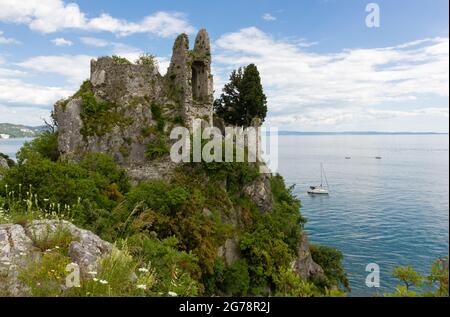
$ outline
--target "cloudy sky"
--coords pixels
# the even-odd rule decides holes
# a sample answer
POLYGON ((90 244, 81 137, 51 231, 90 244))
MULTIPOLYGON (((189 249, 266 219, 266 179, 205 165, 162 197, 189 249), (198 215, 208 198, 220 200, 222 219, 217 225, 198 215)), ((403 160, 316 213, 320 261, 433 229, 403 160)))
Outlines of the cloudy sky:
POLYGON ((307 131, 426 131, 449 132, 449 67, 448 0, 377 0, 380 10, 380 28, 366 27, 366 5, 372 1, 354 0, 306 0, 302 1, 248 0, 206 1, 164 0, 93 1, 39 0, 0 0, 0 122, 7 122, 40 125, 43 118, 47 118, 55 101, 71 95, 89 75, 89 60, 98 56, 117 54, 133 60, 144 52, 158 55, 161 74, 166 71, 174 38, 183 31, 193 37, 202 26, 209 30, 213 47, 213 66, 216 94, 219 94, 232 69, 255 62, 260 70, 270 109, 266 123, 284 130, 307 131))

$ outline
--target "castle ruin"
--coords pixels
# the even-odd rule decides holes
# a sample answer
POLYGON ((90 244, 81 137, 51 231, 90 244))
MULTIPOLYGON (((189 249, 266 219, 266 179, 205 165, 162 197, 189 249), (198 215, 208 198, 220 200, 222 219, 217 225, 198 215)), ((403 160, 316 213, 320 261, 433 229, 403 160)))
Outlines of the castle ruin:
POLYGON ((189 49, 189 37, 184 33, 176 38, 169 68, 164 76, 160 74, 157 65, 122 62, 110 57, 102 57, 91 61, 90 79, 81 86, 80 91, 66 100, 61 100, 55 104, 55 118, 58 124, 58 146, 62 159, 78 161, 88 152, 99 152, 111 155, 115 161, 127 169, 130 175, 138 179, 159 178, 170 162, 161 162, 161 168, 158 168, 159 160, 149 163, 145 151, 153 144, 160 145, 162 138, 169 142, 165 136, 177 124, 190 127, 192 120, 198 118, 211 126, 213 109, 213 76, 211 72, 211 51, 209 37, 207 30, 203 29, 198 32, 193 48, 189 49))

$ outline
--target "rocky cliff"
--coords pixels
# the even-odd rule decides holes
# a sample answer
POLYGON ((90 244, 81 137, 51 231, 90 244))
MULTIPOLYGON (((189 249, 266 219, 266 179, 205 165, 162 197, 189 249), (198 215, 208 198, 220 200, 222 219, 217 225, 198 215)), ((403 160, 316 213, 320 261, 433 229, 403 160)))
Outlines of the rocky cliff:
POLYGON ((193 50, 189 50, 189 40, 185 34, 178 36, 173 47, 173 54, 169 68, 165 76, 161 76, 155 63, 141 63, 135 64, 118 61, 110 57, 103 57, 91 61, 91 72, 90 79, 84 83, 78 92, 68 99, 55 104, 55 115, 59 130, 58 136, 59 150, 63 158, 70 160, 80 160, 87 152, 100 152, 112 155, 117 162, 128 170, 131 177, 139 180, 165 177, 171 170, 169 161, 164 159, 162 165, 156 160, 150 161, 146 152, 149 146, 167 155, 168 132, 176 125, 189 125, 192 119, 199 118, 211 123, 212 118, 213 90, 213 78, 211 72, 211 58, 209 38, 205 29, 198 33, 193 50))
MULTIPOLYGON (((200 118, 207 125, 213 125, 213 77, 211 71, 211 52, 208 33, 203 29, 197 35, 193 49, 190 49, 188 35, 182 34, 176 39, 170 64, 166 76, 161 76, 155 63, 140 63, 134 64, 109 57, 103 57, 91 61, 91 72, 90 79, 84 83, 78 92, 68 99, 60 101, 55 105, 55 116, 58 126, 58 146, 62 160, 79 161, 88 153, 105 153, 113 157, 115 161, 127 171, 129 177, 136 183, 141 181, 163 179, 169 182, 177 165, 170 160, 168 152, 171 142, 168 137, 170 129, 178 125, 192 128, 191 119, 200 118)), ((234 233, 217 249, 217 254, 225 259, 225 264, 230 265, 241 258, 239 246, 239 233, 243 227, 244 218, 241 206, 230 203, 230 207, 220 206, 222 222, 232 225, 234 233)), ((239 191, 248 196, 261 213, 272 213, 274 206, 274 199, 272 191, 270 174, 262 174, 251 182, 242 186, 239 191)), ((298 258, 291 266, 301 276, 306 279, 323 275, 321 268, 312 260, 305 233, 298 246, 298 258)), ((203 208, 203 214, 207 215, 212 212, 203 208)), ((221 186, 226 191, 227 184, 225 180, 221 186)))

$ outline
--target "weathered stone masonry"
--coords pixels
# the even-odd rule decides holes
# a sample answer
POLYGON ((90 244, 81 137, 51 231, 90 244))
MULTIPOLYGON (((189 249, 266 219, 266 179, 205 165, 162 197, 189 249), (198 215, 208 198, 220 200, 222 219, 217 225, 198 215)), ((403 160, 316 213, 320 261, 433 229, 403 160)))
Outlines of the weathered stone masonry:
POLYGON ((186 34, 179 35, 175 41, 170 65, 165 76, 161 76, 157 68, 151 65, 125 64, 118 63, 109 57, 102 57, 91 61, 91 69, 90 80, 92 92, 97 102, 107 102, 115 105, 108 122, 109 126, 104 129, 105 133, 101 135, 82 135, 83 123, 81 114, 83 110, 81 97, 73 97, 55 104, 55 112, 59 132, 58 141, 61 158, 78 161, 88 152, 99 152, 111 155, 117 162, 128 170, 130 176, 137 179, 150 179, 162 177, 171 169, 166 167, 171 162, 148 162, 145 157, 145 152, 148 145, 158 141, 161 136, 154 133, 142 133, 143 129, 150 130, 157 125, 157 119, 152 112, 152 106, 156 106, 160 109, 165 120, 165 134, 174 126, 175 122, 182 120, 188 127, 194 118, 202 119, 212 125, 213 88, 213 77, 211 73, 211 57, 209 35, 203 28, 197 35, 193 49, 189 50, 189 40, 186 34), (120 124, 113 121, 116 117, 123 118, 120 124))

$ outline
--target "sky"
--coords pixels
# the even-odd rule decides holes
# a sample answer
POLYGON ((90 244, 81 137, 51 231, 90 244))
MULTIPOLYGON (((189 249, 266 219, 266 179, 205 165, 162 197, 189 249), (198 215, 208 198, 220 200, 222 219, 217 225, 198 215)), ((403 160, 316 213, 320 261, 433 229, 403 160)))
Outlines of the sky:
POLYGON ((206 28, 211 36, 215 96, 219 95, 232 70, 254 62, 258 67, 268 102, 268 114, 265 125, 283 130, 302 131, 415 131, 449 132, 449 25, 447 0, 380 0, 376 1, 350 0, 229 0, 225 1, 185 0, 72 1, 60 0, 0 0, 0 121, 28 125, 40 125, 49 115, 56 100, 73 95, 83 80, 88 78, 90 60, 99 56, 116 54, 134 60, 143 52, 158 56, 160 73, 165 74, 169 62, 174 38, 181 33, 188 33, 192 43, 198 29, 206 28), (367 27, 367 16, 377 13, 366 9, 371 1, 379 7, 379 27, 367 27))

